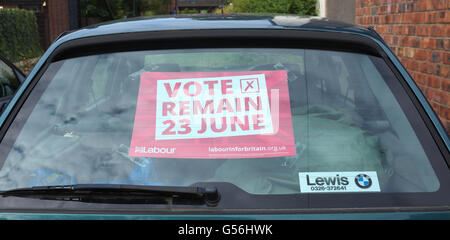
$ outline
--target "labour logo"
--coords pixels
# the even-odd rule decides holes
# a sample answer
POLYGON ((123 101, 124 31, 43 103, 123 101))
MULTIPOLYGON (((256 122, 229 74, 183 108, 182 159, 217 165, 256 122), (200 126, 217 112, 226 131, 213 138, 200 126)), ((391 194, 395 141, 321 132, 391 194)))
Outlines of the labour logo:
POLYGON ((244 93, 258 93, 259 91, 259 85, 258 78, 253 78, 249 79, 241 79, 240 86, 241 84, 241 92, 244 93))
POLYGON ((369 188, 372 184, 372 180, 368 175, 364 174, 358 174, 355 178, 355 182, 358 187, 365 189, 369 188))

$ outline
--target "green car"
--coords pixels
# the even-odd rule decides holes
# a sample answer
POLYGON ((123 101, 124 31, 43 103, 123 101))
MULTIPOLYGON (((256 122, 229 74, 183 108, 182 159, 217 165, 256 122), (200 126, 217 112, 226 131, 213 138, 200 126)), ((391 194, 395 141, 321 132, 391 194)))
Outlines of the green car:
POLYGON ((374 30, 318 18, 304 18, 292 16, 201 15, 185 17, 137 18, 94 25, 63 35, 53 43, 20 87, 0 117, 0 219, 362 219, 450 219, 450 200, 449 141, 447 133, 413 80, 386 44, 374 30))

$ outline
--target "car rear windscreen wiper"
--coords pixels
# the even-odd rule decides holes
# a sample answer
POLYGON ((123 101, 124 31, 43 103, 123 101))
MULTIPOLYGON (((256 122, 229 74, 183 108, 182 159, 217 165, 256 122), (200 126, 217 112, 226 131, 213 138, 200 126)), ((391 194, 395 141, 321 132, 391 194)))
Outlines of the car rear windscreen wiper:
POLYGON ((154 186, 134 185, 112 184, 77 184, 73 185, 45 186, 38 186, 27 188, 19 188, 0 192, 0 196, 7 197, 11 196, 18 197, 33 198, 45 200, 78 201, 82 202, 97 203, 139 204, 170 204, 193 205, 199 205, 216 206, 220 199, 220 195, 216 187, 154 186))

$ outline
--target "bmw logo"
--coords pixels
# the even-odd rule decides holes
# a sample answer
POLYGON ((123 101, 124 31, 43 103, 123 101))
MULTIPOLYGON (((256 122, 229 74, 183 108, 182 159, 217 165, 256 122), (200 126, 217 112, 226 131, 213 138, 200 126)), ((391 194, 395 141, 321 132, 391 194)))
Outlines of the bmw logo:
POLYGON ((372 180, 371 179, 368 175, 364 174, 358 174, 355 178, 355 182, 358 187, 365 189, 369 188, 372 184, 372 180))

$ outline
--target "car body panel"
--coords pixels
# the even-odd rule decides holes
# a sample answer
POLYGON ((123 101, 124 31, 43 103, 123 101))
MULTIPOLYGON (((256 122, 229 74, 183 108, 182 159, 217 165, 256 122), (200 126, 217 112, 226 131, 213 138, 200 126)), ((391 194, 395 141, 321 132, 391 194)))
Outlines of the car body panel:
POLYGON ((222 29, 288 29, 311 30, 334 30, 369 34, 375 37, 377 35, 367 29, 358 27, 344 22, 332 21, 325 19, 316 17, 280 16, 248 16, 238 15, 220 16, 216 15, 210 16, 203 16, 194 16, 176 17, 170 16, 148 17, 135 18, 127 20, 120 20, 102 23, 84 28, 72 33, 61 36, 57 41, 69 41, 73 39, 113 34, 120 34, 134 32, 159 31, 201 30, 222 29))

